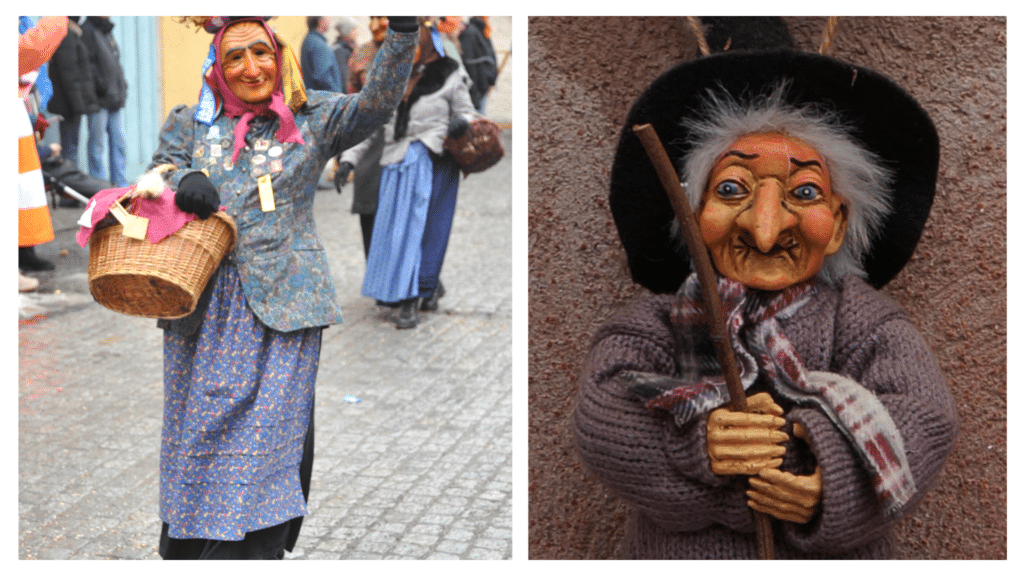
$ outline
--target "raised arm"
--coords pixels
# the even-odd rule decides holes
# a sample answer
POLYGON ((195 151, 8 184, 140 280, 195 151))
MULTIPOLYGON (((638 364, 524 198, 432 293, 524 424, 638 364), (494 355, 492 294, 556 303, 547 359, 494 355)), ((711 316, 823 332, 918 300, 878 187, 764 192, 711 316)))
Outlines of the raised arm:
POLYGON ((365 86, 356 94, 341 97, 328 123, 328 133, 332 134, 330 155, 335 156, 344 150, 355 145, 369 137, 375 129, 388 121, 403 96, 412 68, 412 62, 419 36, 418 25, 412 16, 411 25, 399 16, 389 20, 389 31, 370 68, 365 86))

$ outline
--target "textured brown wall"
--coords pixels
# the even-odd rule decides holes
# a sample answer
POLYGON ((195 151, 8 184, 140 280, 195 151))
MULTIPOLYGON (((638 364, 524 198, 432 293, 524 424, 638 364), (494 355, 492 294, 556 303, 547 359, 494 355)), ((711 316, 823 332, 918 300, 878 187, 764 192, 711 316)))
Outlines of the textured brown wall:
MULTIPOLYGON (((885 290, 905 307, 934 350, 958 401, 961 431, 953 456, 923 504, 897 529, 902 558, 1006 558, 1006 22, 1004 18, 840 18, 833 56, 879 71, 905 87, 932 116, 941 138, 942 152, 936 200, 916 255, 885 290)), ((659 73, 698 52, 683 18, 530 18, 529 23, 529 293, 530 558, 616 558, 628 509, 580 467, 572 439, 570 416, 589 342, 598 325, 644 291, 631 281, 608 208, 609 172, 619 131, 630 105, 659 73)), ((792 33, 802 49, 816 50, 825 18, 787 18, 792 33)))

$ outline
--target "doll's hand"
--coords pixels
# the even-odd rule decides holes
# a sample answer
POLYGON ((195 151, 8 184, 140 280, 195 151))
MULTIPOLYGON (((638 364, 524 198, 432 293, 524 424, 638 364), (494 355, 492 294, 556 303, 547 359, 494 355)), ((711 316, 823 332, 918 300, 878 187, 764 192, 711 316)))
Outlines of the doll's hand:
MULTIPOLYGON (((816 512, 820 504, 822 492, 821 470, 819 465, 811 476, 799 476, 776 469, 768 468, 762 469, 757 477, 750 477, 750 488, 747 492, 748 505, 753 509, 782 520, 802 524, 809 522, 816 512)), ((794 423, 794 435, 806 439, 806 432, 799 423, 794 423)))
POLYGON ((755 475, 765 468, 779 468, 786 447, 780 445, 788 440, 788 435, 779 429, 785 424, 782 408, 776 404, 768 393, 758 393, 748 398, 748 406, 751 412, 736 412, 728 408, 719 408, 710 413, 707 425, 707 445, 712 471, 718 475, 755 475))

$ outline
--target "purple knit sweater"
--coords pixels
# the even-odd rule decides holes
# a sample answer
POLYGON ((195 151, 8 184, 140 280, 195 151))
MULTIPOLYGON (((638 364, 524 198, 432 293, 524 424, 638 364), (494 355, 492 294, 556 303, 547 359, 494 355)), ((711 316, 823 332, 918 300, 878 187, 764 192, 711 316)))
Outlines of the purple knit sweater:
MULTIPOLYGON (((900 430, 918 492, 898 517, 885 518, 867 473, 847 440, 825 415, 813 409, 785 407, 787 420, 800 422, 808 431, 808 442, 792 439, 782 468, 802 475, 812 472, 816 461, 821 466, 823 487, 821 511, 805 526, 774 520, 776 558, 886 558, 894 554, 890 530, 923 496, 923 492, 932 484, 952 448, 957 429, 955 405, 936 362, 920 334, 911 325, 898 305, 860 280, 850 276, 837 290, 819 282, 815 297, 781 325, 807 369, 845 374, 876 394, 900 430)), ((596 335, 574 419, 577 444, 583 461, 598 478, 635 507, 636 515, 629 528, 625 550, 628 558, 730 559, 757 558, 756 532, 745 495, 746 477, 718 477, 711 472, 706 449, 706 415, 681 429, 668 415, 651 411, 613 378, 622 369, 678 376, 676 341, 668 315, 674 296, 660 295, 643 300, 602 327, 596 335)), ((748 394, 764 389, 758 380, 748 394)))

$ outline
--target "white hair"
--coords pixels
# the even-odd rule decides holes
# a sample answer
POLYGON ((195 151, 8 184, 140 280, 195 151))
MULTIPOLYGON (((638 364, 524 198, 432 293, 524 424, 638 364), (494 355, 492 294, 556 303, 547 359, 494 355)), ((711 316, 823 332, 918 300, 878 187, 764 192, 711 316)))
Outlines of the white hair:
POLYGON ((737 139, 745 135, 759 133, 780 133, 809 145, 824 159, 830 173, 833 192, 843 200, 847 213, 847 228, 840 250, 825 259, 818 276, 834 286, 844 276, 851 274, 867 278, 862 261, 890 210, 891 193, 889 187, 891 172, 884 166, 881 158, 858 143, 835 113, 818 107, 792 105, 784 100, 787 84, 782 83, 765 95, 740 101, 723 90, 709 92, 698 117, 683 119, 682 124, 689 132, 690 151, 685 157, 680 177, 693 209, 697 214, 713 166, 737 139))

